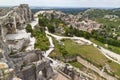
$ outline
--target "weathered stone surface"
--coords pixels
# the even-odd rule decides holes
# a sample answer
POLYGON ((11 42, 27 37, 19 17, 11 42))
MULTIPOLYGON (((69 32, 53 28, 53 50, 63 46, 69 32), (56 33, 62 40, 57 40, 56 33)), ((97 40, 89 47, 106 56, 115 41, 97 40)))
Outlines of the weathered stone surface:
POLYGON ((27 4, 20 4, 22 5, 10 8, 0 9, 1 13, 0 11, 0 37, 5 41, 6 41, 9 46, 9 49, 13 51, 14 52, 18 52, 20 51, 27 46, 28 46, 30 40, 29 39, 30 35, 25 32, 26 31, 22 32, 25 27, 25 25, 33 20, 33 16, 32 12, 27 4), (10 42, 12 42, 12 41, 15 42, 16 42, 15 44, 10 42), (10 40, 11 40, 11 41, 7 41, 10 40))
POLYGON ((22 70, 23 78, 21 79, 26 80, 36 80, 36 67, 32 65, 31 65, 29 66, 28 66, 22 69, 24 70, 22 70))
POLYGON ((8 12, 6 12, 5 9, 1 12, 5 11, 5 14, 4 16, 0 16, 0 23, 1 27, 0 25, 1 29, 0 27, 1 33, 1 34, 3 37, 7 35, 5 34, 11 34, 16 33, 16 29, 23 29, 25 24, 31 21, 32 19, 33 21, 33 15, 30 9, 29 10, 29 6, 26 4, 21 4, 20 6, 16 7, 14 7, 8 10, 8 12))
MULTIPOLYGON (((0 9, 0 50, 1 48, 0 57, 0 61, 1 61, 5 62, 8 66, 14 70, 13 75, 17 76, 18 77, 23 80, 49 80, 53 75, 53 71, 51 65, 50 67, 50 62, 44 58, 40 50, 35 50, 27 52, 23 52, 25 47, 27 47, 29 43, 30 39, 30 36, 27 32, 26 34, 25 28, 24 30, 26 24, 33 20, 33 16, 32 13, 27 4, 21 4, 20 6, 7 9, 0 9), (41 73, 41 74, 38 73, 42 72, 41 73)), ((10 80, 13 80, 13 76, 8 78, 10 78, 10 80)), ((6 78, 5 80, 7 80, 6 78)), ((1 77, 0 79, 1 80, 1 77)))
POLYGON ((50 61, 44 60, 43 59, 42 57, 44 57, 40 54, 42 54, 40 50, 35 50, 33 51, 28 52, 24 52, 17 54, 11 55, 10 57, 13 62, 14 62, 15 68, 15 72, 17 76, 23 80, 50 80, 48 79, 52 78, 53 74, 53 71, 51 66, 50 65, 50 61), (42 75, 39 74, 40 70, 42 73, 42 75))
POLYGON ((40 78, 41 75, 43 79, 43 80, 46 79, 44 80, 48 80, 52 78, 54 74, 52 67, 50 65, 50 61, 45 61, 47 62, 41 62, 40 64, 36 65, 36 71, 37 69, 36 73, 39 73, 41 71, 42 74, 40 75, 38 74, 37 76, 38 80, 42 80, 40 78))

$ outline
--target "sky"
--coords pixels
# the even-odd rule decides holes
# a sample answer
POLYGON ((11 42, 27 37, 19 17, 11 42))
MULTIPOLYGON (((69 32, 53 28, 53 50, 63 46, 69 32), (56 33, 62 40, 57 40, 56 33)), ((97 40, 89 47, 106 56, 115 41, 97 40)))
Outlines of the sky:
POLYGON ((113 8, 114 7, 115 8, 119 8, 120 6, 120 0, 0 0, 0 6, 15 6, 21 4, 29 4, 31 6, 46 7, 79 7, 77 8, 82 7, 105 7, 110 8, 108 7, 113 8))

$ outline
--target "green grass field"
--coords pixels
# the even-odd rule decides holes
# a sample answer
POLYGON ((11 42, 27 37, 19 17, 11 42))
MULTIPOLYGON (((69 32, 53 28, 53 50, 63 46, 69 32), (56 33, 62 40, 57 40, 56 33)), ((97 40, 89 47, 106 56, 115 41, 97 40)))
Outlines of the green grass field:
POLYGON ((97 65, 102 65, 100 66, 106 65, 103 63, 107 62, 107 59, 102 55, 101 55, 100 51, 99 51, 91 45, 88 46, 88 45, 81 46, 74 42, 70 40, 65 40, 64 42, 66 50, 68 51, 69 55, 76 55, 74 54, 79 55, 84 58, 92 62, 93 63, 95 63, 97 65))
MULTIPOLYGON (((105 66, 106 63, 109 64, 110 67, 113 73, 112 74, 112 75, 115 74, 119 76, 120 76, 120 65, 116 63, 111 61, 104 56, 99 50, 96 50, 98 49, 94 47, 91 45, 87 45, 81 46, 73 41, 71 40, 63 40, 63 41, 65 45, 63 46, 65 46, 65 50, 68 52, 67 56, 71 56, 76 55, 80 56, 96 66, 99 67, 105 66)), ((54 39, 53 38, 55 46, 55 50, 52 52, 50 56, 53 57, 65 58, 62 56, 62 52, 61 54, 58 47, 59 46, 58 42, 54 39)), ((81 65, 78 64, 78 65, 76 63, 72 63, 72 65, 76 66, 79 66, 81 69, 81 65)))
POLYGON ((118 54, 120 54, 120 47, 112 46, 113 45, 108 45, 108 49, 107 47, 105 47, 104 43, 102 43, 94 39, 91 39, 92 42, 96 43, 96 44, 101 46, 114 52, 118 54))

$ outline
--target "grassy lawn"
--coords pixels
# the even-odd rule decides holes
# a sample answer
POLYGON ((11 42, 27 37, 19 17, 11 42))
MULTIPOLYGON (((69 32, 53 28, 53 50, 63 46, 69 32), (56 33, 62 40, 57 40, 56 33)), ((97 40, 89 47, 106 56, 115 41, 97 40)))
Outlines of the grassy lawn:
POLYGON ((107 61, 106 57, 103 56, 100 52, 100 51, 95 48, 91 45, 88 46, 88 45, 81 46, 71 40, 65 40, 64 43, 65 43, 65 47, 69 54, 67 55, 79 55, 84 58, 93 63, 97 64, 98 65, 102 65, 100 66, 106 65, 103 63, 107 62, 107 61))
MULTIPOLYGON (((76 43, 71 40, 63 40, 63 41, 65 45, 64 45, 67 52, 68 52, 67 56, 79 55, 80 56, 93 64, 98 67, 105 66, 106 63, 109 64, 110 68, 111 68, 112 72, 115 72, 113 73, 119 76, 120 76, 120 65, 116 63, 111 61, 108 59, 103 55, 102 54, 101 52, 91 45, 87 45, 81 46, 80 45, 76 43)), ((62 55, 62 53, 60 53, 59 46, 60 46, 57 41, 53 38, 53 39, 55 46, 55 50, 49 55, 52 57, 64 58, 62 55)), ((70 63, 76 67, 82 68, 82 65, 81 64, 77 64, 79 63, 78 62, 72 63, 70 63)))
POLYGON ((91 39, 92 42, 96 43, 96 44, 101 46, 114 52, 118 54, 120 54, 120 48, 119 47, 111 46, 113 45, 108 45, 108 49, 107 47, 105 47, 104 43, 102 43, 94 39, 91 39))

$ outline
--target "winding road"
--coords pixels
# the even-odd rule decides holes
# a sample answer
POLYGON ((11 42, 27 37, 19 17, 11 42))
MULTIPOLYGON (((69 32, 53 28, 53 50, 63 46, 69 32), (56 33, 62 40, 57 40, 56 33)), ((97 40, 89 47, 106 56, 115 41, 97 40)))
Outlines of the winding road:
POLYGON ((119 64, 120 64, 120 55, 111 51, 104 48, 100 46, 100 48, 98 48, 96 44, 82 37, 69 37, 59 36, 48 32, 48 31, 44 31, 46 32, 46 34, 50 35, 55 38, 57 39, 55 40, 68 39, 73 39, 74 40, 75 39, 80 40, 88 44, 88 45, 93 44, 94 48, 95 47, 100 51, 101 51, 104 56, 113 61, 119 64))
MULTIPOLYGON (((65 39, 76 39, 81 40, 88 43, 88 44, 92 44, 92 42, 87 40, 83 38, 75 37, 63 37, 59 36, 49 33, 48 29, 47 28, 46 26, 46 32, 45 30, 46 35, 48 38, 50 43, 50 47, 49 50, 48 49, 44 55, 46 57, 51 60, 52 60, 54 68, 55 67, 56 67, 63 64, 64 63, 60 64, 60 62, 58 62, 47 56, 54 50, 54 45, 51 37, 47 35, 50 35, 58 40, 65 39)), ((82 64, 87 67, 94 71, 103 77, 108 80, 117 80, 117 79, 100 70, 100 69, 91 64, 92 65, 89 65, 90 63, 86 61, 81 58, 79 58, 80 63, 83 62, 82 64)), ((86 75, 85 73, 84 75, 86 75)), ((79 70, 79 72, 80 72, 80 71, 79 70)), ((88 76, 88 75, 87 74, 87 76, 88 76)), ((90 76, 89 75, 89 77, 90 77, 90 76)))
MULTIPOLYGON (((81 58, 79 58, 80 63, 83 62, 82 64, 87 67, 94 71, 103 77, 108 80, 117 80, 117 79, 111 76, 100 70, 96 67, 94 65, 90 65, 90 63, 86 61, 81 58)), ((54 45, 52 41, 50 40, 52 40, 51 37, 48 36, 49 35, 50 35, 58 40, 65 39, 74 39, 72 40, 76 39, 81 40, 88 43, 88 44, 92 44, 92 42, 83 38, 77 37, 67 37, 59 36, 49 33, 48 28, 45 32, 47 36, 49 39, 50 45, 53 47, 55 47, 52 45, 54 45)), ((53 52, 50 50, 54 50, 54 48, 51 48, 48 50, 48 53, 46 52, 47 57, 50 53, 50 51, 53 52)), ((104 48, 101 47, 101 49, 99 49, 103 54, 106 52, 102 52, 105 50, 107 52, 104 48)), ((105 55, 106 57, 110 59, 109 57, 105 55)), ((97 49, 97 44, 96 47, 97 49)), ((95 44, 94 43, 94 45, 95 45, 95 44)), ((111 59, 112 61, 112 58, 111 59)), ((114 59, 113 60, 114 62, 114 59)), ((53 61, 54 63, 54 60, 53 61)), ((58 63, 58 65, 59 65, 59 64, 58 63)))

